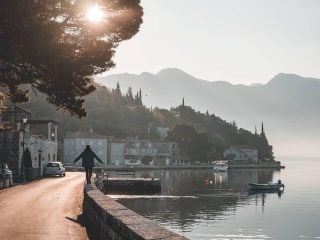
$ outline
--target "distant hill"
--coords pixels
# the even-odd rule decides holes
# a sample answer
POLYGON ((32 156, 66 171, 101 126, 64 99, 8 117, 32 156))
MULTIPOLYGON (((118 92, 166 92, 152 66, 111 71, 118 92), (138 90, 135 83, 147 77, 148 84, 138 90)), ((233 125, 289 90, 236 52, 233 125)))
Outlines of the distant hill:
POLYGON ((180 105, 184 96, 185 103, 193 108, 202 112, 208 111, 229 121, 235 120, 239 126, 253 131, 255 126, 259 129, 262 121, 263 122, 270 141, 274 146, 276 154, 295 156, 320 156, 320 154, 317 150, 320 143, 320 130, 319 126, 320 118, 320 80, 313 78, 305 78, 297 75, 281 73, 277 75, 266 84, 255 84, 250 86, 242 85, 233 85, 229 83, 221 81, 207 81, 196 78, 178 69, 169 69, 161 70, 158 74, 153 74, 145 72, 139 75, 129 74, 120 74, 97 78, 96 81, 114 89, 118 81, 122 91, 126 92, 129 87, 135 92, 142 88, 142 101, 147 106, 156 106, 162 108, 167 108, 180 105))

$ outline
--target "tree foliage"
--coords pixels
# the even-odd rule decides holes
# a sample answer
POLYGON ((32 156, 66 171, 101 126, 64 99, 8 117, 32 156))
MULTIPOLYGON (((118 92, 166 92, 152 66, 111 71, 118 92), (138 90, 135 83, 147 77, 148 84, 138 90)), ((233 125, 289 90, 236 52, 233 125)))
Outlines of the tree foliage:
POLYGON ((153 160, 152 156, 146 155, 144 157, 143 155, 141 162, 145 165, 150 165, 151 161, 153 160))
POLYGON ((184 149, 186 155, 190 158, 191 162, 199 161, 203 162, 207 162, 213 159, 215 151, 213 141, 210 141, 210 138, 206 132, 197 132, 193 126, 186 125, 182 124, 183 125, 176 125, 174 129, 170 133, 169 131, 168 140, 175 141, 179 143, 181 148, 184 149))
POLYGON ((81 117, 86 115, 86 111, 83 105, 84 101, 82 97, 95 90, 92 76, 103 72, 114 66, 112 59, 115 49, 121 41, 129 39, 138 32, 142 19, 143 12, 139 0, 96 0, 90 1, 82 0, 3 0, 0 3, 0 86, 7 89, 7 95, 14 102, 24 102, 28 100, 28 92, 19 88, 19 84, 30 84, 33 90, 45 93, 49 102, 54 104, 59 108, 67 109, 74 115, 81 117), (105 19, 97 23, 90 22, 86 17, 86 13, 89 7, 97 4, 105 13, 105 19))

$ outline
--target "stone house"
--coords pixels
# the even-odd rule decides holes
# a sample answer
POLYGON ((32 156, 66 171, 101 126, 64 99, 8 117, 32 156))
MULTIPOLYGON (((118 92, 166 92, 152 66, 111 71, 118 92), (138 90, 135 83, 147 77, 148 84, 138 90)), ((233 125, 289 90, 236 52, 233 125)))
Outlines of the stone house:
POLYGON ((1 127, 0 132, 0 161, 7 163, 9 167, 13 172, 14 180, 26 178, 30 180, 35 178, 38 176, 43 174, 43 169, 46 164, 51 161, 55 161, 57 159, 58 145, 57 140, 58 124, 51 120, 31 120, 31 113, 15 105, 9 105, 6 110, 0 114, 0 123, 1 127))
POLYGON ((233 145, 226 149, 223 154, 224 158, 225 158, 234 162, 235 163, 258 163, 258 151, 255 147, 242 145, 233 145))

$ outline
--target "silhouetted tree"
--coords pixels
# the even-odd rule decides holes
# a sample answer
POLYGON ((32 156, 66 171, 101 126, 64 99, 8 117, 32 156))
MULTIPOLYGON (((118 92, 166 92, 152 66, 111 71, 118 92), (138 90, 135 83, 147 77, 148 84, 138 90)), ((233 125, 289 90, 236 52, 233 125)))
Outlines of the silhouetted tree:
POLYGON ((264 125, 262 121, 261 130, 261 136, 265 136, 264 127, 264 125))
POLYGON ((127 102, 130 104, 132 104, 134 100, 134 98, 132 92, 132 87, 129 87, 127 91, 127 96, 126 94, 127 100, 127 102))
POLYGON ((116 87, 115 91, 116 95, 122 96, 121 95, 121 90, 119 82, 118 81, 116 87))
POLYGON ((30 84, 34 90, 47 94, 47 100, 60 108, 67 109, 73 114, 81 117, 86 115, 86 111, 83 106, 84 101, 82 97, 95 90, 92 81, 92 76, 103 72, 114 66, 112 59, 116 48, 121 41, 129 39, 138 32, 142 19, 143 12, 139 0, 98 0, 94 1, 74 0, 0 0, 0 87, 6 87, 7 95, 13 102, 24 102, 28 100, 28 92, 19 88, 19 84, 30 84), (86 15, 89 8, 95 5, 99 5, 102 10, 106 12, 106 20, 94 23, 87 20, 86 15))

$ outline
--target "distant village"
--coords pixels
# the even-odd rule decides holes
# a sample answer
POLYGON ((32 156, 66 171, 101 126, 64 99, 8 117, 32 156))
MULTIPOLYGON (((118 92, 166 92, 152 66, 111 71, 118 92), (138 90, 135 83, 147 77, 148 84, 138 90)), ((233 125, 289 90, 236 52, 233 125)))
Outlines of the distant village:
MULTIPOLYGON (((86 145, 90 145, 93 150, 100 158, 104 160, 103 164, 97 163, 95 166, 105 168, 111 166, 129 166, 131 167, 144 165, 168 167, 174 165, 179 165, 202 164, 201 160, 192 163, 184 153, 184 149, 180 148, 178 143, 165 140, 170 129, 166 127, 157 127, 157 131, 161 139, 156 141, 140 139, 137 137, 130 137, 121 139, 110 136, 106 136, 95 133, 91 128, 87 131, 67 132, 62 142, 58 142, 58 123, 52 120, 32 120, 31 113, 15 105, 8 107, 7 111, 1 113, 0 146, 0 162, 7 163, 9 167, 13 172, 14 179, 23 179, 31 180, 43 175, 43 170, 47 163, 57 161, 63 162, 65 166, 80 166, 79 162, 74 165, 73 161, 84 149, 86 145)), ((259 164, 258 154, 258 150, 252 146, 238 145, 230 145, 224 152, 224 158, 235 164, 259 164)))

